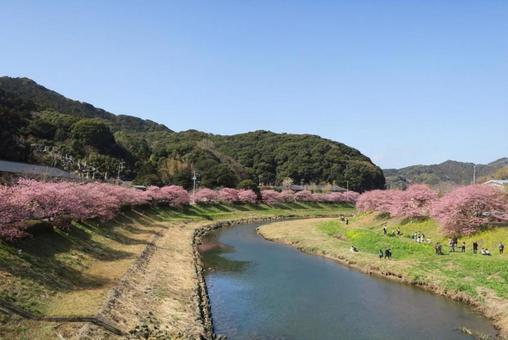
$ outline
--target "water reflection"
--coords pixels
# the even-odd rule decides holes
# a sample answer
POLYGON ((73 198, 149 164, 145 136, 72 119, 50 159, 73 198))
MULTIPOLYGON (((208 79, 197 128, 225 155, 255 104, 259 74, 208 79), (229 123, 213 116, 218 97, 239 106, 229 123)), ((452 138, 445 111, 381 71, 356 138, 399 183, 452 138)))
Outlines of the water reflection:
POLYGON ((482 334, 495 335, 496 331, 489 322, 466 306, 406 285, 372 277, 349 269, 329 260, 304 254, 293 248, 264 240, 256 232, 256 225, 239 225, 218 231, 204 241, 201 247, 205 266, 208 270, 206 278, 212 310, 212 317, 216 334, 226 335, 231 339, 432 339, 471 339, 457 329, 463 326, 482 334))
POLYGON ((226 256, 229 253, 234 253, 234 247, 222 243, 217 241, 217 234, 214 234, 203 239, 201 244, 197 246, 202 258, 203 265, 207 273, 208 272, 239 272, 245 269, 249 265, 249 261, 244 261, 231 259, 226 256))

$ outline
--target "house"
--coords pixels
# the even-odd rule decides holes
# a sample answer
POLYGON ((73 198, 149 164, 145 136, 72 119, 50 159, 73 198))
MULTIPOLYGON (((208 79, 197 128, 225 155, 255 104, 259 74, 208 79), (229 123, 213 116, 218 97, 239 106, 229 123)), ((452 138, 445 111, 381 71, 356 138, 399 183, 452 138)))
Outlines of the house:
POLYGON ((486 182, 485 181, 484 185, 487 185, 498 188, 502 188, 506 186, 508 186, 508 180, 490 180, 486 182))

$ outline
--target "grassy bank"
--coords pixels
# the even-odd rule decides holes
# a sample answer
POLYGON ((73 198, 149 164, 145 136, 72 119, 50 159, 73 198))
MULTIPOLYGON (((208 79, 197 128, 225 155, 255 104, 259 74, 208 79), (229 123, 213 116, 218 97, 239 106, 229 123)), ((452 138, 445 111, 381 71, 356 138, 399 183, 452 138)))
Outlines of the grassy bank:
POLYGON ((476 306, 488 316, 496 321, 496 325, 502 328, 504 337, 508 334, 508 254, 498 255, 496 250, 499 241, 508 241, 508 228, 499 227, 459 240, 466 242, 467 249, 466 253, 452 252, 445 246, 445 254, 441 256, 434 255, 433 243, 438 242, 447 245, 449 240, 442 235, 436 222, 432 220, 416 221, 406 221, 398 219, 387 219, 371 214, 360 214, 351 219, 349 226, 336 220, 320 220, 288 221, 262 226, 259 231, 265 238, 297 246, 307 252, 333 258, 369 273, 374 273, 421 286, 441 294, 457 299, 466 301, 476 306), (489 248, 494 256, 473 255, 472 250, 472 243, 476 239, 481 247, 489 248), (420 231, 432 240, 432 244, 417 243, 411 237, 412 233, 420 231), (379 259, 378 254, 380 249, 392 248, 393 256, 391 260, 379 259), (383 223, 388 223, 389 232, 400 228, 403 234, 399 236, 384 236, 383 231, 383 223), (353 245, 359 249, 359 253, 352 253, 349 248, 353 245))
MULTIPOLYGON (((146 269, 136 282, 127 283, 131 301, 122 301, 123 305, 113 308, 118 310, 115 322, 128 329, 135 326, 141 317, 133 321, 126 315, 135 314, 138 309, 147 312, 146 305, 136 306, 140 303, 153 303, 153 310, 165 320, 174 320, 167 330, 172 336, 190 334, 195 330, 195 308, 189 305, 195 281, 192 257, 191 237, 194 229, 211 221, 277 216, 321 216, 352 212, 351 208, 336 205, 312 203, 306 204, 296 203, 276 206, 258 205, 245 205, 229 206, 221 205, 188 207, 183 209, 149 208, 130 210, 123 213, 114 221, 106 223, 91 222, 77 223, 67 230, 43 228, 35 232, 34 237, 12 244, 0 241, 0 298, 38 315, 51 316, 72 316, 95 315, 103 308, 108 296, 125 274, 136 262, 149 243, 157 236, 156 251, 150 258, 146 269)), ((54 338, 59 334, 66 337, 72 337, 81 325, 59 324, 30 321, 14 316, 7 315, 0 312, 0 334, 9 338, 54 338)))

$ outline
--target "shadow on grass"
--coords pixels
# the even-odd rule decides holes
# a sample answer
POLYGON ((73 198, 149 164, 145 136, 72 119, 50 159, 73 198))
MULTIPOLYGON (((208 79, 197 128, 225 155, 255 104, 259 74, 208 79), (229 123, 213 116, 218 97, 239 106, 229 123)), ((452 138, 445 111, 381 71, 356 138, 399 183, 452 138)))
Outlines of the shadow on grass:
MULTIPOLYGON (((59 231, 42 234, 35 239, 28 239, 12 244, 0 243, 0 270, 4 271, 27 282, 32 281, 42 286, 55 291, 67 291, 79 289, 101 288, 110 280, 81 273, 79 269, 82 265, 80 258, 71 252, 75 249, 87 253, 94 257, 105 259, 113 259, 131 257, 131 253, 119 252, 105 247, 86 239, 81 239, 86 233, 79 236, 75 233, 71 236, 59 231), (69 253, 68 257, 63 258, 56 255, 69 253)), ((12 300, 13 296, 5 296, 12 300)))
POLYGON ((148 244, 148 241, 131 238, 127 236, 122 234, 118 228, 113 228, 109 226, 105 226, 100 223, 86 221, 78 223, 85 228, 99 235, 123 244, 128 245, 144 244, 148 244))

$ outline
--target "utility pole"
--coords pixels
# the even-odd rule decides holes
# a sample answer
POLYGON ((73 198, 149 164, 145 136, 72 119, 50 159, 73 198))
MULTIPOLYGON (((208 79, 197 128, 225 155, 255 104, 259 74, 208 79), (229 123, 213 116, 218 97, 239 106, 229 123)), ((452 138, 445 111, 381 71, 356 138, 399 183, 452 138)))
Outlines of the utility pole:
POLYGON ((120 176, 121 172, 124 168, 124 161, 121 161, 118 166, 117 179, 117 183, 120 183, 120 176))
POLYGON ((194 171, 193 172, 193 178, 192 176, 193 184, 193 188, 192 199, 192 203, 195 203, 196 184, 197 177, 199 174, 194 171))
POLYGON ((473 177, 472 184, 476 184, 476 170, 477 166, 475 163, 473 166, 473 177))

